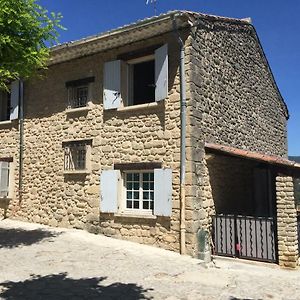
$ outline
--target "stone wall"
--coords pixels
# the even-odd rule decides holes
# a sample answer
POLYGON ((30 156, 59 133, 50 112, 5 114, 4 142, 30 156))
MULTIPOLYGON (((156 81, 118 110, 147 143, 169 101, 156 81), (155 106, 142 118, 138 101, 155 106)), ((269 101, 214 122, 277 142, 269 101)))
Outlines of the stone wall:
POLYGON ((193 167, 192 174, 193 190, 195 194, 193 206, 194 210, 194 228, 195 232, 202 230, 210 231, 211 221, 210 217, 214 212, 213 198, 205 156, 204 142, 216 143, 272 155, 287 156, 286 127, 287 111, 275 85, 266 60, 262 51, 253 27, 245 22, 228 22, 215 19, 201 19, 200 24, 194 31, 191 43, 186 50, 190 58, 189 88, 192 100, 188 109, 188 123, 190 127, 190 137, 193 148, 192 153, 193 167))
MULTIPOLYGON (((180 155, 180 115, 178 59, 179 49, 175 36, 171 33, 104 52, 59 64, 51 66, 41 79, 34 79, 25 83, 24 163, 23 196, 21 205, 14 197, 8 213, 9 217, 55 226, 85 229, 91 232, 99 232, 112 236, 160 246, 175 251, 179 251, 179 177, 180 155), (140 162, 162 162, 162 167, 173 168, 173 205, 171 218, 158 217, 154 219, 140 218, 128 218, 106 214, 100 214, 99 205, 100 200, 99 191, 101 169, 112 169, 115 163, 137 163, 140 162), (117 59, 118 55, 164 43, 169 43, 169 94, 167 100, 152 106, 129 107, 118 110, 104 111, 102 95, 103 89, 103 62, 117 59), (88 139, 92 139, 91 162, 91 172, 87 174, 76 174, 68 175, 64 173, 64 154, 62 141, 88 139), (92 76, 96 78, 91 87, 92 105, 90 110, 67 113, 67 95, 66 82, 92 76)), ((16 129, 0 129, 1 145, 0 151, 18 158, 18 141, 16 129)))
POLYGON ((283 175, 278 175, 276 178, 276 187, 277 209, 277 220, 278 242, 278 251, 279 265, 286 267, 296 268, 299 256, 298 247, 297 224, 297 214, 294 196, 293 178, 283 175))

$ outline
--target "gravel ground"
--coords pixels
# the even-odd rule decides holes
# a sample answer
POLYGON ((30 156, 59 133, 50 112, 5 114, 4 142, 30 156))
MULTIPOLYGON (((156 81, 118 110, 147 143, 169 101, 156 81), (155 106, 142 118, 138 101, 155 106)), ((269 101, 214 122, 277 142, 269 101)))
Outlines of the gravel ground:
POLYGON ((41 299, 45 300, 54 299, 158 299, 283 299, 300 299, 300 270, 284 270, 275 265, 259 263, 253 263, 232 259, 215 259, 213 263, 206 265, 199 260, 161 249, 106 237, 101 235, 94 235, 80 230, 51 228, 43 225, 20 222, 7 219, 0 221, 0 299, 41 299))

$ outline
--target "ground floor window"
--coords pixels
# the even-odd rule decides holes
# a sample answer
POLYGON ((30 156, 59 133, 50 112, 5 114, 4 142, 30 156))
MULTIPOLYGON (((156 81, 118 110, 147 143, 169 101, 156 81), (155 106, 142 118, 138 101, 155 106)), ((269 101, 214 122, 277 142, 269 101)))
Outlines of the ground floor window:
POLYGON ((152 212, 154 208, 154 172, 145 171, 143 172, 125 172, 125 179, 126 201, 126 210, 130 210, 145 211, 152 212))
POLYGON ((9 183, 10 171, 10 163, 5 161, 0 161, 0 198, 8 198, 9 194, 9 187, 10 181, 9 183))
POLYGON ((90 150, 91 145, 91 141, 73 141, 71 142, 67 142, 63 143, 64 153, 64 170, 67 171, 81 171, 88 170, 88 158, 90 150))

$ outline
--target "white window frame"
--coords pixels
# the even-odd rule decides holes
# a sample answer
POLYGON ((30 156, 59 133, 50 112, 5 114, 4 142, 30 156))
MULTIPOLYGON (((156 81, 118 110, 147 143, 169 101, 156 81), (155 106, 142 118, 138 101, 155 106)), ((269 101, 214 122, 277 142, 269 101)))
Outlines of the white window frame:
MULTIPOLYGON (((125 170, 122 172, 121 181, 122 191, 119 206, 119 212, 120 214, 131 215, 148 215, 153 216, 154 214, 155 199, 153 197, 153 209, 143 209, 143 191, 144 191, 142 187, 143 182, 143 178, 142 174, 147 173, 152 173, 154 178, 154 170, 125 170), (129 208, 127 208, 127 174, 131 174, 129 173, 139 173, 139 209, 129 208)), ((155 190, 155 189, 155 185, 153 189, 153 195, 155 190)), ((153 180, 153 185, 154 183, 154 179, 153 180)))

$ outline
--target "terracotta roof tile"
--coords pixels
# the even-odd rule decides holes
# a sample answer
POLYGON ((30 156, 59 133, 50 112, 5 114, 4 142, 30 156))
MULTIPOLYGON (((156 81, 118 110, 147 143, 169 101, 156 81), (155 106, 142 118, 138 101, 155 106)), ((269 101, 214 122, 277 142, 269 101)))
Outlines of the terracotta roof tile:
POLYGON ((229 146, 219 144, 209 143, 205 143, 205 148, 225 153, 231 155, 245 158, 259 161, 271 164, 300 169, 300 164, 290 160, 286 159, 285 158, 273 155, 269 155, 236 148, 229 146))

